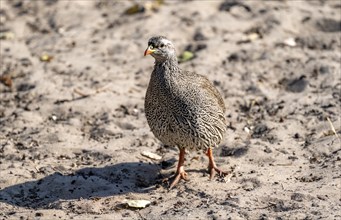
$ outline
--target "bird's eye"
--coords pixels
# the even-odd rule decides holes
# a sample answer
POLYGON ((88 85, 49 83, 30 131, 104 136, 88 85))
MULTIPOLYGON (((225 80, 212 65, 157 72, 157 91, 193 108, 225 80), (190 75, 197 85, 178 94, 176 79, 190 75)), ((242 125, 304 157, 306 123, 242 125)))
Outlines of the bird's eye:
POLYGON ((162 44, 161 43, 160 48, 164 48, 165 46, 166 45, 162 44))

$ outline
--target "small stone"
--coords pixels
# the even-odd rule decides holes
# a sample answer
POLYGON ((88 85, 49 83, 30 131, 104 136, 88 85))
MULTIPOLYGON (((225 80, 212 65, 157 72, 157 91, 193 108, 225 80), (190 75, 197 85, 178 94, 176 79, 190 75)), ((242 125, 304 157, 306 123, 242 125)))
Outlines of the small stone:
POLYGON ((201 33, 203 32, 197 31, 194 36, 193 38, 195 41, 199 41, 206 40, 206 37, 201 33))
POLYGON ((322 66, 319 68, 319 72, 322 74, 329 74, 330 72, 330 70, 328 66, 322 66))
POLYGON ((269 130, 269 128, 264 124, 258 124, 258 126, 257 124, 253 130, 252 137, 253 138, 259 138, 265 135, 269 130))
POLYGON ((54 122, 55 121, 57 120, 57 116, 56 115, 52 115, 51 118, 54 122))
POLYGON ((288 80, 286 84, 286 90, 290 92, 297 93, 303 92, 307 86, 308 84, 308 80, 306 80, 306 75, 305 77, 304 75, 300 77, 295 79, 288 80))
POLYGON ((283 41, 284 44, 290 47, 295 47, 297 45, 295 39, 291 37, 292 38, 288 38, 283 41))
POLYGON ((303 194, 299 193, 293 193, 291 196, 291 200, 297 201, 298 202, 302 202, 304 200, 305 196, 303 194))

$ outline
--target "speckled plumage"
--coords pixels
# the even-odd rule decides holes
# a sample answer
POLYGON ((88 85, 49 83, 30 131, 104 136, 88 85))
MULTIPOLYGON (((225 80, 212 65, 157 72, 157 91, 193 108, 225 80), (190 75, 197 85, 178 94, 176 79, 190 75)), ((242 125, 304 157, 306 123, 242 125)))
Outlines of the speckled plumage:
POLYGON ((166 145, 175 146, 180 148, 202 150, 217 146, 221 141, 226 131, 225 107, 223 99, 215 87, 209 81, 206 77, 195 73, 182 70, 178 65, 174 47, 170 41, 163 37, 154 37, 149 40, 149 46, 152 45, 152 48, 156 48, 163 44, 164 53, 163 51, 151 55, 155 58, 155 65, 150 80, 145 99, 145 111, 147 120, 151 130, 158 139, 166 145))

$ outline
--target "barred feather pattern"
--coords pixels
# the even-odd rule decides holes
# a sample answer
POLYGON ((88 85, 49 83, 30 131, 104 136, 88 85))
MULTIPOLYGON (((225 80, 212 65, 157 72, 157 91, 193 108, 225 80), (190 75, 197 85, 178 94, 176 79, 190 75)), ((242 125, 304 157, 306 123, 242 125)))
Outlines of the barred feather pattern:
POLYGON ((204 150, 208 148, 217 146, 222 140, 226 131, 225 105, 223 100, 217 89, 213 86, 207 78, 201 75, 192 72, 184 71, 179 68, 176 55, 160 62, 156 58, 154 69, 151 75, 145 98, 145 112, 148 123, 154 135, 162 142, 166 145, 175 146, 192 150, 204 150))

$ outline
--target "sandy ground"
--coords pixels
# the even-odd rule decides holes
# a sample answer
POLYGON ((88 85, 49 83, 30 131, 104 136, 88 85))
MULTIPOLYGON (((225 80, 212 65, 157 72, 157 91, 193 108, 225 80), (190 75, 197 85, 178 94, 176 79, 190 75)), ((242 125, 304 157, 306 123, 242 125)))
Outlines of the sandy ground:
POLYGON ((132 1, 68 1, 56 0, 36 1, 0 0, 1 77, 0 92, 0 219, 241 219, 341 219, 341 148, 340 144, 341 60, 341 1, 180 1, 166 1, 162 6, 154 2, 139 2, 138 13, 127 15, 125 11, 136 4, 132 1), (152 135, 146 122, 143 105, 145 92, 153 66, 153 57, 142 57, 149 37, 162 34, 173 41, 179 54, 186 50, 193 51, 195 59, 180 64, 183 69, 194 71, 207 76, 217 87, 224 96, 229 124, 225 140, 214 152, 217 164, 232 173, 224 178, 217 177, 210 182, 206 170, 208 160, 202 152, 188 152, 185 165, 191 179, 169 191, 167 179, 174 174, 178 153, 176 148, 164 146, 152 135), (129 208, 124 202, 128 199, 147 199, 152 203, 144 209, 129 208), (163 156, 159 161, 140 155, 144 150, 163 156))

